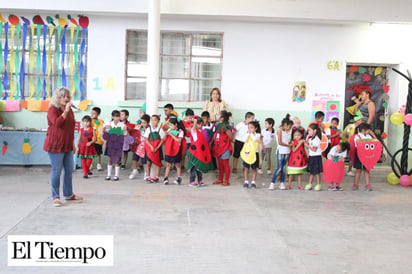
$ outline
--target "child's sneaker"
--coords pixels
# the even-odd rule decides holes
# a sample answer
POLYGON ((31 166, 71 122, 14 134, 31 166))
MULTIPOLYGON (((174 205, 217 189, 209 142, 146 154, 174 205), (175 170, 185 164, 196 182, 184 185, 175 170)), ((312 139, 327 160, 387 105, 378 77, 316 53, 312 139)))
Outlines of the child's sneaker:
POLYGON ((352 189, 354 191, 358 190, 359 189, 359 185, 355 184, 353 184, 352 189))
POLYGON ((111 180, 111 177, 110 176, 106 176, 105 179, 106 180, 111 180))
POLYGON ((122 164, 121 167, 122 170, 126 169, 126 165, 124 164, 122 164))
POLYGON ((339 185, 336 185, 335 190, 338 191, 343 191, 343 187, 339 185))
POLYGON ((133 170, 129 176, 130 181, 131 180, 135 178, 138 173, 138 170, 133 170))
POLYGON ((181 177, 178 177, 174 182, 174 184, 179 185, 180 185, 182 181, 181 177))
POLYGON ((317 184, 314 188, 315 191, 320 191, 321 189, 321 185, 319 184, 317 184))
POLYGON ((156 183, 159 182, 159 178, 157 177, 153 177, 152 180, 152 182, 156 183))
POLYGON ((195 181, 190 183, 189 182, 188 186, 193 187, 197 187, 198 185, 195 181))
POLYGON ((279 189, 281 190, 285 190, 285 188, 286 188, 284 183, 282 181, 279 185, 279 189))
POLYGON ((365 191, 372 191, 373 190, 370 184, 369 184, 365 186, 365 191))
POLYGON ((249 185, 248 181, 245 181, 243 185, 243 187, 247 189, 248 187, 249 189, 249 185))
POLYGON ((308 184, 305 186, 305 190, 312 190, 312 184, 308 184))
POLYGON ((114 176, 112 180, 114 181, 118 181, 119 179, 119 177, 118 176, 114 176))
POLYGON ((330 184, 328 188, 329 191, 335 191, 336 189, 337 188, 333 185, 335 184, 330 184))
POLYGON ((274 190, 275 188, 275 183, 271 182, 268 189, 270 190, 274 190))
POLYGON ((170 184, 169 183, 168 177, 165 177, 163 180, 163 184, 166 185, 170 184))
POLYGON ((355 174, 353 171, 349 171, 348 173, 347 171, 347 175, 352 177, 356 175, 355 174))
POLYGON ((259 174, 263 174, 263 172, 261 168, 259 168, 257 172, 259 174))
POLYGON ((146 177, 145 180, 148 184, 154 183, 153 182, 151 177, 146 177))
POLYGON ((200 187, 205 185, 204 184, 203 181, 199 181, 201 182, 198 182, 198 186, 200 187))
POLYGON ((100 163, 98 163, 97 166, 96 166, 98 171, 102 171, 103 169, 100 163))
POLYGON ((271 175, 272 174, 271 170, 267 170, 267 175, 271 175))
POLYGON ((252 181, 250 187, 250 188, 255 189, 256 189, 256 185, 255 181, 252 181))

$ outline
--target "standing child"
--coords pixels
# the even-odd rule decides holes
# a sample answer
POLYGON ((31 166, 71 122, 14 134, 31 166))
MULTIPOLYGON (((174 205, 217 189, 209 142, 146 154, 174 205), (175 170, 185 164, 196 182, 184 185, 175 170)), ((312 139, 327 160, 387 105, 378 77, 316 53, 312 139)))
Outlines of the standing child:
MULTIPOLYGON (((124 123, 125 125, 129 123, 128 116, 129 118, 129 111, 125 109, 124 109, 120 111, 120 121, 124 123)), ((128 145, 124 145, 123 156, 123 162, 121 165, 121 169, 125 169, 128 157, 128 153, 130 150, 128 145)), ((129 129, 128 127, 127 129, 129 129)))
POLYGON ((313 121, 308 125, 314 124, 318 125, 321 131, 321 133, 324 132, 325 128, 325 126, 323 122, 325 117, 325 113, 322 111, 317 111, 315 114, 314 121, 313 121))
POLYGON ((96 150, 97 156, 97 163, 96 167, 98 171, 102 171, 103 170, 101 164, 101 155, 103 151, 102 148, 104 142, 102 138, 104 120, 100 119, 99 118, 101 111, 102 110, 98 107, 94 107, 91 112, 92 123, 91 125, 94 130, 96 141, 94 145, 96 150))
POLYGON ((302 174, 307 172, 307 168, 308 158, 305 149, 305 145, 304 134, 305 130, 301 127, 294 127, 292 130, 293 139, 291 143, 291 149, 290 156, 287 169, 288 173, 288 184, 286 188, 287 190, 291 190, 291 185, 294 175, 297 175, 298 185, 298 189, 303 190, 304 188, 302 185, 302 174))
POLYGON ((273 142, 276 137, 276 135, 275 131, 273 127, 275 122, 273 118, 267 118, 265 121, 265 130, 262 131, 261 134, 263 138, 262 142, 263 144, 263 148, 260 159, 258 172, 259 174, 263 174, 262 167, 264 159, 267 163, 267 174, 270 175, 271 173, 271 158, 272 148, 273 142))
MULTIPOLYGON (((215 130, 215 123, 212 123, 210 117, 210 115, 208 111, 203 111, 201 115, 202 121, 202 131, 205 139, 209 146, 211 154, 213 154, 212 152, 212 148, 213 138, 215 130)), ((214 170, 217 167, 216 158, 214 157, 212 157, 212 162, 214 170)))
POLYGON ((257 169, 259 166, 259 148, 262 148, 261 144, 262 142, 260 133, 257 133, 258 126, 258 122, 249 122, 248 127, 247 139, 243 146, 242 150, 240 154, 243 161, 244 173, 244 188, 248 188, 250 187, 254 189, 256 188, 256 181, 257 169), (252 169, 252 178, 251 183, 249 186, 249 169, 252 169))
POLYGON ((339 124, 339 120, 337 117, 333 117, 331 120, 331 122, 330 127, 325 130, 325 135, 327 136, 328 140, 328 145, 327 149, 323 152, 324 157, 326 157, 326 159, 331 148, 337 146, 340 142, 340 138, 341 132, 339 128, 338 129, 339 124))
POLYGON ((190 181, 189 186, 194 187, 203 185, 203 174, 214 168, 211 159, 211 155, 208 143, 207 142, 202 131, 202 118, 198 116, 193 116, 193 126, 190 131, 191 145, 187 151, 188 157, 188 167, 190 174, 190 181), (197 176, 197 182, 195 181, 197 176))
POLYGON ((130 175, 129 174, 129 179, 134 179, 138 173, 138 161, 140 160, 142 165, 144 166, 146 165, 145 150, 144 148, 145 144, 145 139, 144 135, 145 131, 149 126, 150 120, 150 116, 146 114, 143 114, 140 118, 140 124, 137 128, 140 134, 140 139, 133 154, 132 165, 132 171, 130 175))
POLYGON ((94 144, 96 140, 96 137, 94 133, 94 129, 91 126, 92 119, 89 115, 85 115, 82 119, 83 126, 80 131, 80 136, 78 144, 77 153, 77 157, 82 159, 82 166, 84 174, 83 178, 87 179, 88 175, 92 175, 92 172, 90 172, 90 168, 93 158, 97 157, 96 150, 94 144))
POLYGON ((178 113, 174 110, 174 106, 170 103, 167 103, 164 107, 165 121, 159 126, 161 127, 163 131, 165 131, 169 129, 168 126, 168 120, 172 117, 178 118, 178 113))
POLYGON ((236 132, 235 135, 235 139, 233 157, 233 167, 232 172, 235 173, 237 172, 237 166, 238 160, 240 156, 240 152, 247 137, 248 127, 249 122, 254 121, 255 115, 251 112, 247 112, 245 115, 245 119, 244 121, 237 124, 235 128, 236 132))
POLYGON ((106 141, 106 152, 105 154, 109 156, 108 164, 107 169, 107 175, 104 180, 110 180, 117 181, 119 180, 120 162, 122 156, 123 150, 124 135, 126 134, 126 128, 123 122, 120 121, 120 111, 115 110, 111 112, 112 120, 109 125, 105 125, 105 130, 104 137, 106 141), (111 179, 112 167, 113 164, 115 164, 115 176, 111 179))
POLYGON ((308 128, 308 133, 307 140, 305 146, 309 152, 308 167, 310 175, 309 176, 309 183, 305 187, 306 190, 312 190, 312 186, 313 178, 316 177, 317 184, 314 188, 315 191, 321 191, 321 179, 319 174, 323 172, 322 159, 322 151, 320 147, 321 140, 322 134, 320 127, 315 123, 311 123, 308 128))
POLYGON ((232 144, 233 137, 229 120, 232 114, 226 111, 220 111, 219 122, 216 127, 216 131, 214 135, 213 146, 213 156, 217 158, 218 162, 218 166, 219 174, 218 180, 212 184, 220 184, 223 186, 230 186, 229 178, 230 180, 230 170, 229 159, 231 155, 233 150, 232 144), (224 174, 226 179, 223 183, 224 174))
POLYGON ((168 177, 170 173, 172 166, 175 166, 177 171, 177 178, 174 182, 175 184, 180 185, 182 181, 181 176, 181 167, 180 163, 182 158, 182 148, 181 150, 182 141, 185 135, 185 129, 181 121, 176 118, 170 118, 168 121, 169 129, 165 133, 164 144, 165 142, 165 157, 166 165, 165 176, 163 181, 164 185, 170 184, 168 177))
POLYGON ((359 182, 362 171, 364 172, 365 182, 366 183, 365 188, 366 191, 372 191, 372 188, 370 182, 370 174, 369 170, 365 168, 359 159, 358 143, 363 139, 368 139, 377 138, 374 134, 370 129, 370 125, 364 122, 365 123, 361 123, 358 127, 358 134, 356 134, 354 138, 355 154, 355 159, 353 167, 356 169, 355 175, 354 179, 353 190, 358 190, 359 188, 359 182))
POLYGON ((145 139, 145 151, 147 159, 146 170, 146 174, 147 178, 146 179, 148 183, 158 182, 160 174, 160 169, 163 165, 162 164, 163 156, 161 148, 162 146, 165 134, 163 130, 159 127, 160 117, 157 115, 152 115, 151 120, 151 124, 146 130, 144 135, 145 139), (155 166, 155 177, 151 178, 151 167, 153 163, 155 166))
MULTIPOLYGON (((327 156, 327 159, 333 160, 342 161, 344 162, 346 157, 347 157, 347 152, 349 151, 350 147, 349 143, 345 142, 342 142, 337 145, 333 146, 330 150, 327 156)), ((342 191, 343 189, 341 185, 341 182, 336 182, 335 186, 335 182, 332 182, 329 187, 328 190, 336 191, 334 190, 342 191)), ((344 169, 344 165, 343 164, 343 169, 344 169)), ((343 171, 344 174, 344 170, 343 171)))
POLYGON ((292 128, 293 123, 290 119, 290 115, 288 113, 282 121, 281 125, 277 131, 276 136, 277 144, 277 167, 273 175, 270 183, 269 190, 274 190, 277 177, 280 175, 280 180, 279 189, 283 190, 286 188, 284 183, 285 181, 286 173, 285 169, 288 163, 290 151, 290 143, 289 145, 291 126, 292 128))

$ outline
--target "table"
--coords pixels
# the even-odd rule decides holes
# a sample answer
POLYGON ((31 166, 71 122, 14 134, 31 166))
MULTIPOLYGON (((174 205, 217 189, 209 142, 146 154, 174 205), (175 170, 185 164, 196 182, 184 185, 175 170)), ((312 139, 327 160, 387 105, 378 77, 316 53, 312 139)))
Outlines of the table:
POLYGON ((0 145, 1 149, 0 158, 0 165, 50 165, 50 161, 48 155, 48 153, 43 150, 44 141, 46 136, 46 132, 38 132, 16 131, 0 131, 0 145), (31 152, 27 154, 23 153, 23 144, 27 149, 30 145, 31 152), (4 141, 8 143, 6 150, 4 147, 4 141), (25 144, 25 139, 29 145, 25 144), (4 156, 3 153, 4 149, 5 151, 4 156))

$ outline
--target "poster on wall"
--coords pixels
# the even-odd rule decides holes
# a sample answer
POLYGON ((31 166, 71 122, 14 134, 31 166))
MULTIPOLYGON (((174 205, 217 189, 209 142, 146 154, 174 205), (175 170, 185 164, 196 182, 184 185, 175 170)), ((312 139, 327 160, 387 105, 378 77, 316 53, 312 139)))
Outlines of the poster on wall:
POLYGON ((335 118, 340 118, 340 110, 341 112, 340 104, 341 106, 340 99, 340 94, 336 93, 315 93, 314 98, 312 102, 312 120, 314 120, 315 114, 317 111, 321 111, 325 113, 325 117, 324 122, 330 122, 332 118, 337 117, 335 118))
POLYGON ((297 102, 299 103, 305 101, 306 97, 307 90, 306 89, 306 81, 295 81, 293 88, 292 100, 293 102, 297 102))

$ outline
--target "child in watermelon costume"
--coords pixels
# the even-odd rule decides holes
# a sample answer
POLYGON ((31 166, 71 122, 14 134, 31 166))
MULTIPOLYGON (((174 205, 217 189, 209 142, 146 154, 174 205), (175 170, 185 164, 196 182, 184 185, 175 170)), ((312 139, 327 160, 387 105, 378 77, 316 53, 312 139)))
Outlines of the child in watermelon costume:
POLYGON ((77 157, 82 159, 82 166, 84 173, 83 178, 87 179, 89 175, 93 175, 90 171, 90 167, 92 162, 92 159, 97 157, 97 153, 94 144, 96 140, 96 137, 94 133, 94 129, 91 126, 92 119, 88 114, 82 118, 83 126, 80 131, 80 136, 78 144, 77 153, 77 157))
POLYGON ((305 130, 301 127, 293 127, 292 132, 293 139, 291 142, 292 145, 287 169, 288 175, 288 185, 286 186, 286 190, 291 190, 291 185, 294 175, 297 175, 298 185, 298 189, 303 190, 304 188, 302 184, 302 174, 306 173, 307 169, 308 158, 304 146, 305 142, 304 137, 305 130))
POLYGON ((146 169, 146 173, 147 177, 146 179, 148 183, 159 182, 160 169, 163 165, 162 166, 163 155, 161 149, 164 141, 165 133, 159 125, 160 117, 157 115, 152 115, 151 120, 151 124, 146 130, 144 135, 145 139, 145 151, 147 159, 146 169), (155 165, 156 173, 155 177, 151 178, 150 175, 152 163, 155 165))
POLYGON ((246 141, 243 145, 240 155, 243 161, 244 173, 244 188, 249 188, 256 189, 256 183, 257 169, 259 166, 259 148, 262 149, 262 141, 261 134, 257 132, 259 126, 258 122, 253 121, 248 123, 248 131, 246 141), (252 178, 251 183, 249 186, 249 169, 252 169, 252 178))
POLYGON ((214 135, 213 144, 213 156, 217 158, 218 162, 219 176, 218 180, 212 184, 220 184, 223 186, 230 186, 229 178, 230 180, 230 170, 229 159, 233 151, 232 143, 233 141, 233 136, 229 120, 232 114, 226 111, 220 111, 219 122, 216 127, 216 131, 214 135), (224 175, 226 175, 224 183, 223 181, 224 175))
POLYGON ((180 185, 182 181, 181 176, 181 164, 180 164, 182 157, 182 151, 181 147, 183 143, 183 139, 185 135, 185 128, 182 122, 176 118, 169 118, 168 123, 169 129, 165 133, 164 144, 165 142, 165 155, 166 167, 165 176, 163 182, 165 185, 169 184, 168 176, 173 165, 176 167, 177 173, 178 178, 174 182, 175 184, 180 185))
POLYGON ((202 119, 198 116, 193 116, 193 122, 194 120, 193 126, 189 132, 190 138, 190 146, 187 151, 188 161, 188 169, 190 172, 190 181, 189 186, 195 187, 203 185, 203 173, 207 173, 209 170, 213 169, 213 165, 211 161, 212 156, 211 155, 209 146, 203 134, 202 129, 202 119), (197 176, 197 182, 195 181, 197 176))

